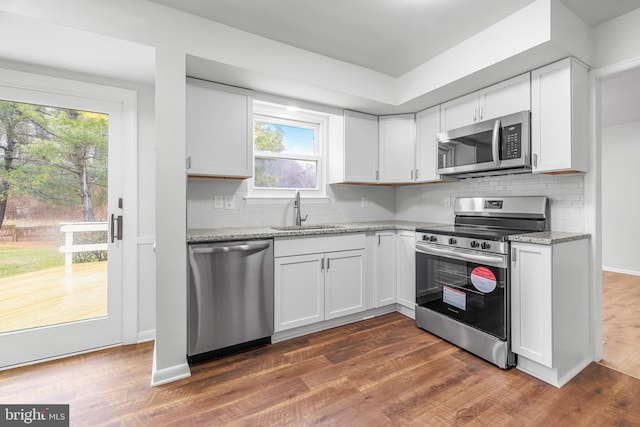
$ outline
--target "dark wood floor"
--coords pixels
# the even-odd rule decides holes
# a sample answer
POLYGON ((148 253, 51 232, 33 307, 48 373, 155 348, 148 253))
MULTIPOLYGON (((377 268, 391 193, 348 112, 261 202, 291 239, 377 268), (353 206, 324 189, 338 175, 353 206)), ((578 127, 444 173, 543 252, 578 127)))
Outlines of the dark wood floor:
POLYGON ((415 327, 413 321, 397 313, 256 349, 252 351, 193 366, 191 378, 154 388, 149 386, 153 343, 111 349, 42 364, 0 372, 0 403, 70 403, 72 426, 127 425, 163 426, 168 425, 193 426, 244 425, 249 426, 321 425, 334 426, 430 426, 464 424, 530 426, 621 426, 640 425, 640 380, 593 363, 563 388, 557 389, 516 370, 503 371, 415 327))

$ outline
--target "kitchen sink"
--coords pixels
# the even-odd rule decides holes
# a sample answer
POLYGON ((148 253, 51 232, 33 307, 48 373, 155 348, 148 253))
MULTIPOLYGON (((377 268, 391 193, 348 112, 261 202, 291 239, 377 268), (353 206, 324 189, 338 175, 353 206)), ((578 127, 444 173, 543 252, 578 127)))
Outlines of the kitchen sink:
POLYGON ((344 228, 344 226, 335 225, 327 224, 321 224, 317 225, 310 225, 292 226, 270 227, 275 230, 282 231, 312 230, 335 229, 344 228))

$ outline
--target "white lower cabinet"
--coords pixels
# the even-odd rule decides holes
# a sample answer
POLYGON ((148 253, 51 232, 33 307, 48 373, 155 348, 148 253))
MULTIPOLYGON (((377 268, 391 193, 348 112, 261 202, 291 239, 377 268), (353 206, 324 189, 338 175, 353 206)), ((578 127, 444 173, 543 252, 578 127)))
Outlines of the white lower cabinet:
POLYGON ((374 260, 375 267, 374 274, 374 301, 375 307, 380 307, 391 304, 395 304, 397 300, 396 293, 396 256, 396 232, 392 230, 390 231, 384 231, 376 232, 374 236, 375 241, 374 252, 375 253, 374 260))
POLYGON ((326 254, 325 283, 325 320, 327 320, 359 312, 365 310, 365 287, 364 282, 365 250, 353 250, 326 254))
POLYGON ((397 272, 396 276, 397 284, 397 303, 410 309, 415 311, 415 232, 411 231, 397 231, 397 251, 396 264, 397 272))
POLYGON ((353 235, 310 237, 275 240, 274 280, 274 316, 275 332, 282 331, 360 312, 365 310, 365 235, 353 235), (312 251, 321 250, 326 252, 295 255, 293 254, 312 251))
POLYGON ((305 255, 276 258, 274 265, 275 282, 274 297, 275 302, 274 321, 276 332, 313 323, 324 320, 325 291, 324 286, 324 270, 320 268, 324 258, 324 254, 314 254, 312 255, 305 255))
POLYGON ((550 245, 519 243, 512 243, 511 303, 512 319, 512 351, 519 355, 517 368, 553 385, 561 387, 591 362, 589 349, 588 240, 578 240, 550 245))

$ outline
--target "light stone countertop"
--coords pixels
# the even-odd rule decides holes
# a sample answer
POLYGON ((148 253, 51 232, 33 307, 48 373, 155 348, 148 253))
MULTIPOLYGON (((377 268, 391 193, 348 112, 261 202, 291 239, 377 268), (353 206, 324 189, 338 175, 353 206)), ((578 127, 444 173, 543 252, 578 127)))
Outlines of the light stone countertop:
MULTIPOLYGON (((405 230, 414 231, 420 228, 427 228, 447 225, 440 223, 388 220, 390 221, 357 222, 333 224, 321 224, 322 228, 311 228, 318 225, 306 224, 298 229, 282 229, 292 227, 282 226, 276 226, 212 228, 191 229, 187 231, 187 243, 200 243, 211 242, 265 239, 281 237, 292 237, 379 231, 386 230, 405 230)), ((555 231, 547 231, 513 235, 508 236, 509 241, 537 244, 548 245, 589 238, 591 234, 555 231)))
POLYGON ((359 222, 332 224, 321 224, 322 228, 311 228, 315 224, 305 224, 299 229, 291 229, 283 230, 278 228, 287 228, 275 226, 217 228, 191 229, 187 231, 187 243, 198 243, 222 241, 263 239, 279 237, 311 236, 316 235, 367 232, 386 230, 405 230, 414 231, 418 228, 423 228, 446 225, 438 223, 388 220, 390 221, 359 222))
POLYGON ((550 245, 578 240, 586 239, 590 239, 590 234, 586 233, 565 232, 557 231, 546 231, 542 232, 538 232, 514 235, 509 236, 508 239, 513 242, 531 243, 533 244, 550 245))

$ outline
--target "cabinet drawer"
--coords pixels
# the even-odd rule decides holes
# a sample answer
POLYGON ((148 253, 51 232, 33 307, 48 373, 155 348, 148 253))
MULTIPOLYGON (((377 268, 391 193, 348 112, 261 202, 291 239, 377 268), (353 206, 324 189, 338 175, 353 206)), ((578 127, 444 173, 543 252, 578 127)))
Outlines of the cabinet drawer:
POLYGON ((321 253, 350 250, 359 249, 364 249, 366 244, 365 233, 351 233, 347 234, 337 234, 314 236, 292 237, 276 238, 274 242, 274 256, 277 257, 291 256, 316 253, 321 253))

